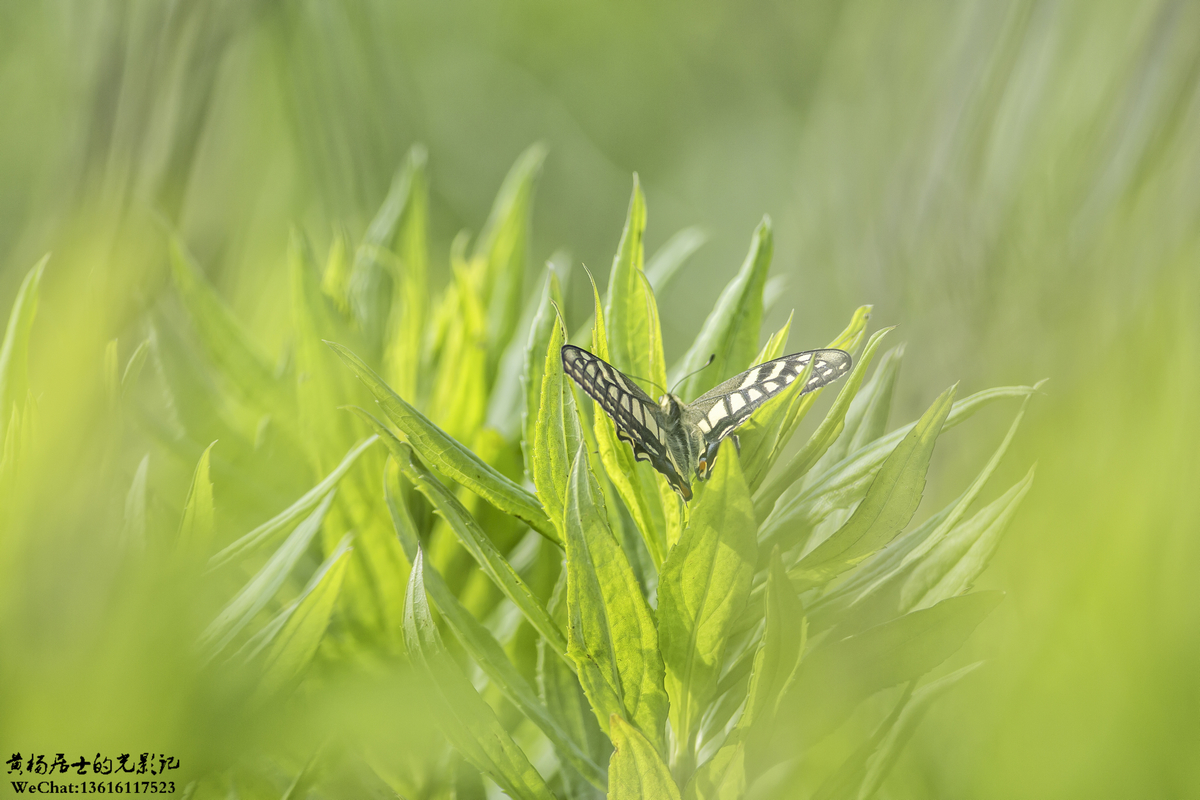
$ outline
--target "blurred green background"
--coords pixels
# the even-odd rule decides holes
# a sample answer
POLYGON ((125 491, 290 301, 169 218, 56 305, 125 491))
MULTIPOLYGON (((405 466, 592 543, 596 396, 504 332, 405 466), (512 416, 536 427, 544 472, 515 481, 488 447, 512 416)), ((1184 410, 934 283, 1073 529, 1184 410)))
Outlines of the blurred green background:
MULTIPOLYGON (((931 711, 885 788, 886 797, 1061 798, 1200 798, 1200 321, 1200 3, 1180 1, 1061 0, 558 3, 266 2, 0 2, 0 306, 7 311, 28 268, 50 251, 29 363, 48 451, 29 503, 44 535, 7 554, 0 738, 5 754, 74 728, 85 751, 88 731, 141 731, 163 709, 189 706, 130 688, 131 697, 71 702, 72 692, 115 682, 81 681, 79 669, 118 669, 86 658, 98 637, 147 649, 129 663, 153 662, 152 637, 104 627, 112 582, 122 579, 93 527, 107 478, 126 488, 141 455, 103 461, 102 360, 106 341, 137 342, 145 312, 170 313, 165 232, 176 228, 240 318, 272 355, 282 353, 289 312, 285 256, 289 225, 302 227, 322 253, 337 230, 363 231, 410 145, 428 146, 435 282, 447 280, 448 243, 461 228, 478 231, 508 166, 534 140, 550 148, 535 205, 530 269, 561 247, 603 276, 617 244, 635 170, 648 194, 650 251, 684 226, 700 225, 708 241, 659 301, 669 358, 681 354, 742 255, 763 212, 776 222, 775 274, 786 276, 767 328, 797 309, 792 341, 808 348, 830 339, 859 302, 875 303, 875 321, 909 343, 895 418, 911 419, 954 380, 966 390, 1050 378, 995 485, 1009 485, 1037 460, 1038 480, 984 581, 1009 595, 954 663, 986 658, 990 664, 931 711)), ((927 491, 928 508, 940 507, 980 465, 1008 418, 995 414, 949 435, 927 491)), ((578 323, 588 315, 586 281, 572 282, 567 314, 578 323)), ((163 467, 184 487, 194 461, 163 467)))

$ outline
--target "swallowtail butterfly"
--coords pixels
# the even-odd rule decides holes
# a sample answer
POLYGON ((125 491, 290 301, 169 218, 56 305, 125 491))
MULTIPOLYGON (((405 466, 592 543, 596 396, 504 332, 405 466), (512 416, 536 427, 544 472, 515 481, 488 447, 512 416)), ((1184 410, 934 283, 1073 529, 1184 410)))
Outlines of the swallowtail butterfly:
POLYGON ((700 480, 708 479, 720 442, 751 417, 754 411, 797 379, 815 357, 815 362, 801 394, 809 393, 844 376, 853 364, 850 354, 838 349, 813 350, 784 356, 758 365, 722 383, 688 404, 670 392, 662 395, 657 403, 630 378, 592 353, 572 345, 564 345, 561 352, 565 372, 597 402, 614 423, 619 437, 630 444, 637 459, 650 462, 670 483, 685 501, 692 499, 690 479, 694 473, 700 480))

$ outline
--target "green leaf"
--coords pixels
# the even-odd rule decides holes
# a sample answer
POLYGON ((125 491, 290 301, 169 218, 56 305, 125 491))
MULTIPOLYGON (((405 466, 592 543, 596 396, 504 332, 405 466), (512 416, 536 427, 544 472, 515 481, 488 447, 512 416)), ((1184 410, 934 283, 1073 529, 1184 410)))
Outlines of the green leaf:
POLYGON ((261 690, 268 693, 275 691, 297 680, 312 660, 325 634, 349 564, 352 536, 347 534, 314 574, 301 594, 280 616, 286 620, 278 634, 273 637, 263 668, 261 690))
POLYGON ((690 227, 679 231, 658 249, 645 265, 645 273, 655 293, 664 290, 687 260, 708 238, 700 228, 690 227))
POLYGON ((872 737, 866 742, 832 775, 819 788, 812 800, 868 800, 878 791, 898 756, 932 703, 960 680, 980 667, 984 662, 976 662, 951 673, 914 692, 907 691, 872 737))
MULTIPOLYGON (((554 718, 513 664, 490 631, 465 609, 434 567, 426 563, 423 579, 429 599, 467 652, 504 696, 546 735, 555 747, 557 753, 598 789, 604 787, 604 771, 554 718)), ((386 482, 385 491, 398 536, 405 544, 406 552, 411 546, 413 562, 417 560, 419 547, 411 519, 400 493, 393 491, 391 482, 386 482)), ((560 656, 558 663, 571 663, 560 656)))
POLYGON ((619 714, 613 713, 611 719, 610 733, 615 749, 610 762, 608 780, 610 800, 679 800, 680 793, 656 746, 640 731, 626 721, 619 714))
POLYGON ((498 588, 520 611, 535 629, 550 642, 555 651, 565 658, 567 644, 562 632, 552 619, 542 603, 533 593, 459 500, 431 473, 416 459, 412 448, 399 440, 378 420, 361 409, 353 409, 376 430, 404 475, 426 498, 445 521, 458 540, 498 588))
POLYGON ((210 571, 225 565, 263 546, 313 508, 327 496, 350 469, 361 454, 378 440, 373 436, 352 447, 338 466, 324 479, 286 509, 241 537, 210 558, 208 566, 210 571))
POLYGON ((147 528, 147 479, 150 456, 148 452, 140 461, 125 500, 125 512, 121 540, 123 547, 139 551, 145 549, 147 528))
POLYGON ((271 601, 320 528, 334 498, 334 493, 329 492, 314 511, 293 531, 267 562, 243 588, 221 611, 200 637, 200 647, 211 655, 216 655, 271 601))
POLYGON ((636 172, 633 179, 633 190, 625 224, 611 270, 603 316, 597 314, 597 323, 607 322, 608 355, 607 360, 623 372, 649 378, 649 362, 646 352, 646 344, 649 339, 649 328, 645 313, 644 287, 637 274, 643 271, 644 253, 643 239, 646 223, 645 201, 636 172))
POLYGON ((563 530, 571 455, 578 450, 582 436, 573 393, 563 369, 561 351, 566 333, 559 317, 553 326, 544 361, 541 395, 535 432, 535 444, 533 458, 533 482, 546 512, 557 527, 560 540, 566 541, 563 530))
POLYGON ((204 558, 212 546, 213 530, 213 489, 210 477, 210 455, 215 441, 205 449, 198 462, 184 508, 178 536, 178 546, 181 550, 204 558))
POLYGON ((793 679, 807 640, 807 619, 804 607, 789 580, 778 549, 772 552, 766 587, 765 604, 765 627, 761 643, 755 655, 746 708, 738 725, 745 730, 761 720, 768 723, 773 719, 779 701, 793 679))
POLYGON ((514 800, 533 798, 540 800, 554 800, 553 795, 524 753, 513 741, 492 710, 445 651, 428 607, 423 577, 423 557, 419 550, 409 578, 405 601, 403 635, 410 658, 434 693, 433 700, 439 711, 435 719, 451 743, 475 768, 489 776, 514 800))
POLYGON ((427 192, 424 179, 425 151, 418 146, 413 148, 394 176, 387 195, 369 226, 355 254, 348 280, 347 294, 351 311, 376 357, 381 353, 390 318, 398 321, 392 298, 405 298, 407 294, 392 251, 401 235, 405 237, 403 256, 418 256, 418 263, 404 262, 404 270, 414 269, 417 288, 423 293, 424 230, 427 214, 427 192))
POLYGON ((422 355, 426 315, 429 303, 428 282, 428 184, 425 172, 426 152, 420 145, 415 145, 409 152, 401 174, 408 180, 407 192, 395 242, 398 272, 393 277, 393 292, 384 347, 385 374, 401 396, 418 397, 418 381, 422 355))
POLYGON ((757 556, 756 527, 752 506, 736 452, 726 452, 723 458, 717 458, 712 478, 701 488, 679 542, 671 550, 659 574, 658 601, 659 642, 666 671, 666 688, 670 701, 670 717, 676 748, 672 756, 672 769, 683 780, 692 772, 693 747, 700 720, 714 697, 731 626, 743 610, 749 596, 757 556))
POLYGON ((519 672, 490 631, 473 617, 462 605, 434 568, 426 563, 423 582, 430 600, 466 651, 503 695, 547 736, 559 757, 565 760, 595 787, 604 789, 604 772, 555 720, 519 672))
POLYGON ((913 429, 886 459, 860 504, 847 522, 829 538, 819 544, 800 560, 792 575, 812 583, 823 583, 853 566, 892 540, 909 522, 921 500, 930 458, 944 422, 950 411, 956 386, 952 386, 938 398, 913 429))
POLYGON ((485 417, 489 374, 486 364, 486 320, 479 296, 478 276, 466 267, 456 267, 453 272, 454 280, 446 290, 445 304, 452 309, 452 317, 448 324, 438 354, 427 406, 434 422, 449 436, 469 441, 477 434, 485 417))
MULTIPOLYGON (((656 568, 660 566, 664 558, 667 545, 661 500, 654 482, 653 471, 641 466, 634 456, 632 449, 618 438, 614 424, 598 403, 593 403, 594 431, 601 461, 608 476, 634 521, 656 568)), ((592 333, 592 353, 611 363, 605 324, 605 314, 601 305, 598 291, 593 278, 592 283, 595 306, 595 322, 592 333)))
MULTIPOLYGON (((855 575, 818 600, 817 627, 824 627, 826 618, 837 615, 841 618, 840 629, 858 629, 912 609, 917 598, 939 581, 965 553, 975 539, 993 520, 977 514, 971 532, 956 528, 1002 459, 1019 426, 1028 403, 1027 397, 1002 442, 965 492, 952 504, 913 530, 904 534, 859 569, 855 575), (942 548, 947 538, 954 541, 942 548)), ((1002 527, 987 538, 990 543, 978 552, 984 561, 974 562, 980 572, 1003 531, 1002 527)), ((931 601, 928 605, 950 595, 942 595, 931 601)), ((979 573, 967 573, 971 581, 979 573)))
POLYGON ((323 472, 329 469, 332 461, 355 437, 351 418, 335 410, 346 401, 353 388, 353 381, 323 343, 324 338, 350 335, 349 327, 320 289, 316 267, 308 242, 298 231, 293 230, 290 240, 288 258, 291 283, 293 322, 296 328, 295 347, 297 400, 301 440, 317 470, 323 472))
POLYGON ((534 190, 546 153, 544 145, 535 143, 520 156, 506 177, 496 198, 490 215, 477 241, 473 257, 486 263, 481 293, 486 309, 489 371, 493 371, 504 349, 515 332, 522 308, 523 282, 529 244, 529 232, 534 190))
POLYGON ((1003 495, 950 533, 919 562, 900 591, 902 608, 920 609, 929 607, 943 600, 966 592, 986 567, 1008 525, 1032 484, 1035 470, 1032 466, 1026 476, 1003 495))
MULTIPOLYGON (((569 733, 574 741, 581 743, 593 762, 607 765, 611 754, 611 744, 600 728, 574 670, 574 663, 569 667, 561 660, 546 652, 545 639, 538 642, 537 680, 547 708, 569 733)), ((565 792, 569 800, 591 800, 596 796, 591 786, 567 762, 561 774, 565 792)), ((566 595, 567 573, 561 570, 548 606, 557 624, 567 625, 566 595)))
POLYGON ((785 354, 791 325, 794 317, 794 310, 789 316, 784 326, 770 337, 753 361, 754 364, 759 364, 779 358, 785 354))
POLYGON ((371 391, 389 419, 404 432, 415 449, 442 475, 466 487, 502 511, 520 519, 544 536, 557 543, 557 531, 536 497, 480 459, 473 452, 439 428, 406 401, 394 393, 378 375, 348 349, 330 341, 330 345, 371 391))
POLYGON ((678 393, 682 397, 689 400, 701 394, 706 386, 711 386, 752 366, 751 360, 757 352, 763 313, 763 291, 773 252, 773 238, 770 218, 765 216, 754 233, 749 252, 738 273, 724 289, 700 330, 695 341, 672 376, 673 382, 682 379, 678 393), (703 366, 710 356, 715 356, 711 366, 689 377, 683 377, 703 366))
POLYGON ((586 451, 579 449, 572 468, 566 520, 566 557, 569 654, 577 665, 580 682, 602 729, 612 737, 609 718, 615 714, 629 721, 645 734, 660 753, 665 751, 665 729, 668 700, 663 684, 664 670, 653 616, 625 555, 607 527, 604 510, 598 504, 599 487, 589 470, 586 451))
POLYGON ((524 340, 512 339, 502 358, 489 402, 487 424, 511 441, 520 438, 526 476, 532 476, 531 462, 546 350, 555 316, 555 308, 563 308, 563 289, 559 278, 569 276, 570 262, 564 254, 558 252, 547 264, 541 289, 528 305, 519 327, 528 332, 524 340))
MULTIPOLYGON (((792 385, 766 403, 757 411, 740 431, 743 467, 751 491, 757 491, 775 463, 784 451, 796 429, 823 390, 804 392, 812 367, 811 362, 792 385)), ((850 349, 864 333, 871 306, 863 306, 858 309, 846 329, 830 343, 829 348, 850 349)), ((760 519, 764 516, 761 510, 756 510, 760 519)))
POLYGON ((745 766, 746 746, 744 741, 737 741, 721 747, 714 756, 699 767, 686 785, 683 795, 683 800, 744 800, 747 780, 745 766))
POLYGON ((290 406, 291 399, 275 376, 270 360, 252 340, 203 274, 187 253, 181 240, 173 236, 170 246, 170 261, 177 290, 209 358, 245 402, 262 411, 277 414, 290 406))
POLYGON ((37 309, 40 283, 49 255, 42 258, 26 275, 17 293, 7 324, 3 341, 0 345, 0 439, 12 413, 12 405, 23 403, 28 392, 28 354, 30 334, 37 309))
MULTIPOLYGON (((906 346, 902 343, 885 353, 871 378, 856 397, 847 414, 845 432, 821 461, 828 459, 828 464, 834 463, 885 434, 895 386, 906 346)), ((823 473, 823 464, 819 463, 814 469, 823 473)))
POLYGON ((136 385, 150 351, 151 339, 146 339, 139 344, 129 358, 121 378, 121 393, 123 397, 128 395, 136 385))
POLYGON ((875 352, 884 337, 893 328, 885 328, 874 334, 843 384, 838 396, 824 419, 806 443, 784 467, 755 494, 755 507, 764 518, 786 489, 806 474, 818 461, 843 432, 846 416, 852 401, 858 393, 875 352))
MULTIPOLYGON (((909 423, 853 452, 802 487, 794 487, 786 492, 760 527, 760 539, 769 543, 794 538, 825 518, 834 510, 848 508, 863 497, 881 464, 896 447, 913 429, 917 423, 909 423)), ((943 432, 965 421, 982 408, 1000 399, 1027 397, 1035 392, 1038 386, 1020 386, 1000 387, 981 391, 955 403, 943 426, 943 432)))
POLYGON ((781 735, 772 743, 774 755, 791 755, 796 747, 807 747, 833 730, 865 698, 885 688, 916 679, 938 665, 958 649, 974 629, 1003 598, 1000 592, 981 592, 948 599, 930 608, 916 611, 853 636, 819 647, 801 661, 794 684, 782 700, 777 722, 794 727, 799 739, 781 735))

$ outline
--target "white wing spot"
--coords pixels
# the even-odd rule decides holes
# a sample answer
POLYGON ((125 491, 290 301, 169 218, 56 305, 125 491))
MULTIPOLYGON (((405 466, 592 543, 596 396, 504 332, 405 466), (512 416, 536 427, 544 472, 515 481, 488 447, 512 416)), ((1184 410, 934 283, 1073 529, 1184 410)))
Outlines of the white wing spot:
POLYGON ((732 412, 737 412, 738 410, 746 405, 746 401, 741 394, 732 394, 729 398, 730 407, 732 412))
POLYGON ((630 406, 630 399, 628 395, 626 395, 621 397, 620 402, 623 409, 628 413, 631 411, 630 406))
POLYGON ((778 378, 781 372, 785 369, 787 365, 785 361, 778 361, 775 365, 771 372, 771 374, 765 377, 769 380, 773 380, 778 378))
POLYGON ((697 424, 701 431, 705 433, 710 433, 711 427, 706 419, 701 419, 697 424))
POLYGON ((768 392, 774 392, 778 387, 778 383, 772 381, 768 381, 763 384, 763 388, 768 392))
POLYGON ((746 391, 750 400, 754 401, 763 396, 762 392, 755 388, 751 388, 746 391))
POLYGON ((742 384, 738 388, 742 390, 747 389, 756 382, 757 377, 760 370, 758 369, 751 369, 746 373, 746 377, 742 384))
POLYGON ((784 381, 785 385, 789 384, 794 381, 797 376, 795 374, 791 374, 784 377, 784 381))
POLYGON ((643 414, 644 414, 642 406, 640 403, 633 404, 632 415, 640 424, 645 424, 643 414))
POLYGON ((712 407, 707 416, 709 423, 714 426, 717 425, 720 421, 728 415, 723 403, 720 402, 712 407))

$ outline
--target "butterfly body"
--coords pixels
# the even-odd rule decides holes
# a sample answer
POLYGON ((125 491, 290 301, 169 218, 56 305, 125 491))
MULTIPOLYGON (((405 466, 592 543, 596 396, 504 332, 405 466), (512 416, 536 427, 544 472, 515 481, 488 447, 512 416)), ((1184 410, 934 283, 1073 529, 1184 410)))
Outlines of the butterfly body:
POLYGON ((747 420, 757 408, 792 384, 815 358, 811 372, 800 394, 815 390, 845 375, 851 365, 851 357, 843 351, 833 349, 805 351, 760 364, 722 383, 689 404, 668 391, 655 402, 634 380, 593 354, 572 345, 565 345, 561 351, 565 371, 612 418, 619 438, 630 444, 637 459, 647 461, 670 482, 685 501, 692 499, 691 476, 706 481, 721 441, 747 420))

